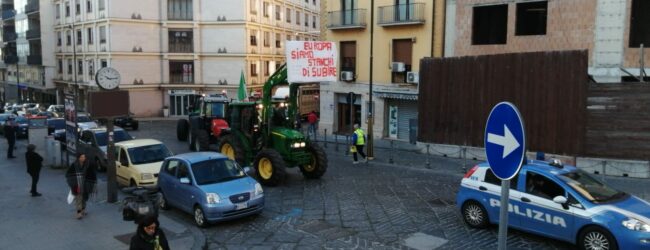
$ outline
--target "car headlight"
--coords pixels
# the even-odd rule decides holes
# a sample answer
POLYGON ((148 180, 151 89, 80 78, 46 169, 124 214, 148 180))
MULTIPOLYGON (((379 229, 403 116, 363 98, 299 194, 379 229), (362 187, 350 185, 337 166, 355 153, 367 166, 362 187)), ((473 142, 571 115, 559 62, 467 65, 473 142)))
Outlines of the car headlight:
POLYGON ((255 196, 259 196, 263 195, 263 191, 262 186, 258 183, 256 183, 255 186, 255 196))
POLYGON ((153 177, 155 176, 151 173, 142 173, 141 176, 141 180, 147 180, 155 178, 153 177))
POLYGON ((292 144, 291 147, 294 148, 299 148, 300 147, 300 143, 298 142, 296 142, 292 144))
POLYGON ((631 230, 638 231, 646 232, 650 232, 650 225, 644 223, 636 219, 630 218, 629 219, 622 222, 622 225, 627 228, 631 230))
POLYGON ((210 204, 215 204, 220 202, 220 197, 215 193, 207 193, 206 195, 207 203, 210 204))
POLYGON ((305 147, 306 145, 306 143, 305 142, 301 142, 300 145, 300 147, 305 147))

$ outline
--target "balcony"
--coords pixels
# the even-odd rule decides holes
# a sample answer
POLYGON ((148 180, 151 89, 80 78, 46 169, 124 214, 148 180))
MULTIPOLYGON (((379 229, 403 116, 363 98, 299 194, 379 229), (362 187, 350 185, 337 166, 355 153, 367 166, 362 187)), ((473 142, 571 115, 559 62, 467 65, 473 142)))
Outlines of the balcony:
POLYGON ((378 25, 383 26, 411 25, 419 25, 424 24, 425 20, 425 14, 424 16, 425 8, 425 3, 413 3, 411 4, 402 4, 398 5, 386 6, 379 7, 379 16, 378 25))
POLYGON ((39 2, 37 1, 30 1, 25 7, 25 13, 30 14, 38 12, 40 7, 39 6, 39 2))
POLYGON ((8 55, 4 57, 4 62, 7 64, 14 64, 18 63, 18 56, 12 55, 8 55))
POLYGON ((42 65, 42 56, 40 55, 29 55, 31 56, 27 56, 27 64, 30 65, 42 65))
POLYGON ((170 84, 190 84, 194 83, 192 74, 186 74, 188 73, 184 74, 170 74, 170 84))
POLYGON ((5 20, 14 18, 16 14, 15 10, 11 9, 7 10, 3 10, 2 13, 2 19, 5 20))
POLYGON ((193 46, 192 44, 174 43, 170 43, 169 46, 169 53, 193 53, 193 46))
POLYGON ((353 10, 336 11, 328 12, 328 21, 327 28, 331 30, 342 29, 364 29, 366 26, 366 9, 355 9, 353 10))
POLYGON ((3 34, 3 41, 6 42, 11 42, 16 40, 17 38, 17 34, 13 32, 7 32, 3 34))
POLYGON ((41 34, 40 29, 31 29, 26 32, 26 38, 29 39, 33 39, 40 38, 41 34))

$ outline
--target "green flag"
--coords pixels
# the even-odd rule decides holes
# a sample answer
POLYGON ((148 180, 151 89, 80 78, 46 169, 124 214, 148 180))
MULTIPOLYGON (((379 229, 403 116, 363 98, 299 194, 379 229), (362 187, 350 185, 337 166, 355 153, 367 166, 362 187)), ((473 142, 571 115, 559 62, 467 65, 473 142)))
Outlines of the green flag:
POLYGON ((238 92, 238 99, 239 101, 243 101, 247 99, 247 93, 245 80, 244 71, 242 70, 241 74, 239 87, 238 92))

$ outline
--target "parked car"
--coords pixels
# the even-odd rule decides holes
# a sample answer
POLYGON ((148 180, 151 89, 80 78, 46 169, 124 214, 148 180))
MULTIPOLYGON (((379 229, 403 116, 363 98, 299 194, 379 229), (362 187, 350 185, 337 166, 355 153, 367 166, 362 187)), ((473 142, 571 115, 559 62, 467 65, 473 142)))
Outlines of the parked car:
POLYGON ((172 155, 171 151, 160 141, 152 139, 137 139, 124 141, 115 144, 116 148, 116 171, 118 184, 126 186, 156 186, 159 172, 164 159, 172 155))
POLYGON ((65 130, 66 124, 65 119, 61 118, 51 118, 47 120, 48 130, 48 135, 53 135, 55 139, 60 141, 65 142, 65 130), (62 137, 63 139, 60 138, 62 137))
POLYGON ((65 111, 65 106, 63 105, 50 105, 47 109, 47 111, 51 112, 64 113, 65 111))
POLYGON ((80 132, 84 130, 95 128, 98 128, 99 126, 90 116, 89 114, 81 112, 77 112, 77 124, 80 132))
MULTIPOLYGON (((528 232, 573 243, 582 249, 650 249, 650 203, 634 196, 613 188, 575 167, 562 165, 558 160, 549 162, 541 161, 528 161, 514 178, 510 180, 509 209, 509 226, 528 232)), ((487 163, 482 163, 472 168, 462 179, 456 203, 461 212, 466 223, 472 227, 482 228, 499 222, 501 180, 495 176, 487 163)))
POLYGON ((12 114, 0 114, 0 134, 3 134, 4 136, 4 124, 8 119, 11 115, 12 114))
POLYGON ((29 125, 29 121, 27 117, 23 116, 20 116, 16 117, 15 121, 18 125, 18 128, 16 132, 16 138, 28 138, 29 125))
POLYGON ((261 213, 264 206, 264 196, 262 186, 246 172, 249 168, 243 169, 234 161, 219 153, 213 152, 194 152, 168 157, 163 164, 158 177, 158 184, 163 195, 163 208, 176 207, 183 211, 194 215, 195 223, 202 228, 210 223, 238 218, 261 213))
POLYGON ((123 128, 127 128, 128 127, 134 130, 138 130, 139 124, 139 122, 130 115, 129 116, 119 117, 115 118, 113 121, 114 125, 119 126, 123 128))
MULTIPOLYGON (((91 161, 91 165, 95 167, 99 171, 105 171, 108 164, 106 155, 108 142, 106 127, 101 128, 93 128, 81 131, 77 147, 77 151, 86 153, 86 158, 91 161)), ((115 126, 114 131, 113 139, 115 143, 134 139, 123 129, 115 126)))

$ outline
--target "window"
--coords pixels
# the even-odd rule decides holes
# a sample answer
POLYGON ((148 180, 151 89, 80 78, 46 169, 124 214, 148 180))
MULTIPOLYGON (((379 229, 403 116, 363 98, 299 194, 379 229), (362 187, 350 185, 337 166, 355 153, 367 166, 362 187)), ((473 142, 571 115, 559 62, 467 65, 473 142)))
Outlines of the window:
POLYGON ((317 21, 317 16, 313 16, 312 23, 312 28, 314 28, 315 30, 317 21))
POLYGON ((68 17, 70 16, 70 3, 68 2, 66 2, 65 7, 65 16, 68 17))
POLYGON ((106 42, 106 26, 100 26, 99 28, 100 44, 105 44, 106 42))
POLYGON ((275 19, 279 21, 280 19, 281 21, 281 9, 280 5, 276 5, 275 8, 275 19))
POLYGON ((286 40, 289 41, 291 41, 292 38, 291 35, 287 35, 287 36, 286 40))
POLYGON ((255 46, 257 46, 257 31, 251 31, 250 40, 250 45, 255 46))
POLYGON ((644 44, 644 48, 650 47, 650 15, 647 14, 650 13, 650 1, 645 0, 633 0, 632 4, 630 22, 629 43, 629 47, 634 48, 639 48, 641 44, 644 44))
POLYGON ((80 1, 82 0, 75 0, 75 11, 76 15, 80 15, 81 11, 81 5, 80 1))
POLYGON ((296 11, 296 24, 300 25, 301 24, 300 21, 300 15, 301 15, 299 11, 296 11))
POLYGON ((89 75, 91 80, 94 80, 94 76, 95 72, 94 67, 94 61, 92 60, 88 60, 88 75, 89 75))
POLYGON ((93 32, 93 28, 87 28, 87 36, 88 44, 93 44, 93 38, 94 34, 93 32))
POLYGON ((81 45, 82 43, 82 39, 83 37, 81 29, 77 29, 79 30, 76 30, 76 43, 77 45, 81 45))
POLYGON ((346 41, 340 43, 340 49, 341 67, 340 71, 348 71, 353 72, 353 75, 356 71, 356 41, 346 41))
POLYGON ((316 5, 316 0, 313 0, 313 5, 316 5))
POLYGON ((83 60, 78 60, 77 65, 77 73, 78 75, 82 75, 83 73, 83 60))
POLYGON ((105 0, 98 0, 98 10, 101 11, 105 10, 105 0))
POLYGON ((175 160, 171 160, 169 161, 168 161, 164 169, 165 171, 166 172, 173 176, 177 175, 176 174, 176 171, 178 167, 179 163, 179 161, 175 160))
POLYGON ((58 59, 58 67, 57 69, 59 74, 62 74, 63 72, 63 61, 62 59, 58 59))
POLYGON ((86 8, 87 12, 92 12, 92 2, 91 0, 87 0, 86 3, 86 8))
POLYGON ((270 63, 269 61, 265 61, 264 64, 265 64, 264 69, 265 72, 264 73, 265 76, 269 76, 270 74, 270 63))
POLYGON ((275 36, 275 47, 277 48, 281 48, 281 39, 280 41, 281 35, 278 33, 276 33, 275 36))
POLYGON ((188 167, 184 164, 180 163, 179 166, 177 175, 178 179, 184 178, 188 178, 190 177, 188 167))
POLYGON ((68 69, 67 74, 72 74, 73 72, 73 67, 72 60, 70 59, 68 59, 68 69))
POLYGON ((193 20, 193 0, 168 0, 168 20, 193 20))
POLYGON ((121 165, 126 166, 128 166, 128 159, 126 151, 122 148, 121 150, 120 148, 119 160, 121 165))
POLYGON ((193 52, 193 30, 171 30, 168 35, 169 43, 169 52, 174 53, 189 53, 193 52))
POLYGON ((528 171, 526 174, 526 193, 550 200, 557 196, 565 196, 565 192, 563 188, 543 175, 528 171))
POLYGON ((265 31, 264 34, 264 47, 270 47, 270 32, 265 31))
POLYGON ((101 62, 101 68, 103 68, 108 67, 107 62, 107 60, 106 59, 102 59, 101 62))
POLYGON ((285 18, 287 23, 291 23, 291 12, 292 12, 290 8, 287 8, 286 11, 285 15, 287 16, 285 18))
POLYGON ((193 70, 193 61, 170 61, 170 83, 194 83, 193 75, 194 71, 193 70))
MULTIPOLYGON (((496 185, 500 187, 501 185, 501 179, 500 179, 494 175, 494 174, 490 168, 489 167, 486 171, 486 173, 484 181, 491 184, 496 185)), ((517 189, 518 178, 518 174, 517 173, 510 181, 510 189, 517 189)))
POLYGON ((250 68, 251 72, 251 76, 257 76, 258 74, 257 68, 257 64, 253 62, 253 64, 252 62, 250 68))
POLYGON ((57 32, 57 46, 61 46, 62 44, 62 32, 58 31, 60 32, 57 32))
POLYGON ((546 35, 547 13, 547 1, 543 1, 540 2, 517 3, 516 30, 515 34, 518 36, 533 35, 546 35))
POLYGON ((393 68, 391 73, 392 75, 392 83, 406 83, 406 76, 408 71, 411 71, 412 63, 412 39, 395 39, 392 46, 393 54, 392 62, 399 62, 404 64, 404 69, 397 69, 393 68), (398 70, 401 72, 394 72, 398 70))
POLYGON ((307 28, 309 25, 309 17, 307 13, 305 13, 304 15, 305 21, 304 19, 304 24, 307 28))
POLYGON ((56 19, 60 19, 60 12, 61 12, 60 8, 61 8, 60 4, 56 4, 55 11, 55 17, 56 19))
POLYGON ((251 0, 250 3, 250 13, 253 14, 257 14, 257 0, 251 0))
POLYGON ((265 17, 269 17, 269 3, 267 2, 263 2, 263 16, 265 17))
POLYGON ((71 45, 71 31, 67 30, 69 31, 66 31, 66 45, 69 46, 71 45))
POLYGON ((296 41, 302 41, 300 36, 296 36, 296 41))
POLYGON ((473 19, 472 42, 473 45, 500 44, 506 44, 507 36, 507 25, 508 5, 502 4, 503 5, 481 6, 473 7, 473 19))

